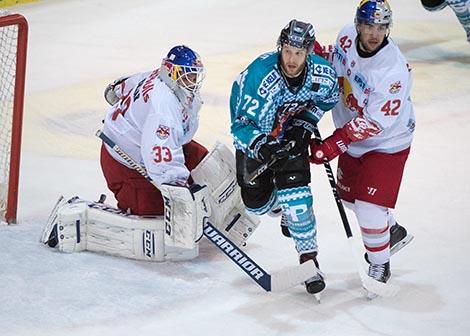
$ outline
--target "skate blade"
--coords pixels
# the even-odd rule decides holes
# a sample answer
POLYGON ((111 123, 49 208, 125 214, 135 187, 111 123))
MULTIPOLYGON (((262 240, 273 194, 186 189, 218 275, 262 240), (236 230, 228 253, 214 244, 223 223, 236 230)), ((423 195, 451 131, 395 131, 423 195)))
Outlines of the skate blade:
POLYGON ((318 304, 322 303, 321 302, 321 293, 317 293, 313 294, 313 295, 318 304))
POLYGON ((42 231, 41 236, 39 241, 44 244, 47 244, 50 236, 57 221, 57 213, 59 208, 63 206, 66 202, 65 198, 61 195, 56 202, 54 206, 42 231))
POLYGON ((410 234, 407 234, 407 236, 393 246, 390 250, 390 254, 393 255, 399 251, 411 242, 414 238, 414 236, 410 234))
POLYGON ((379 295, 369 291, 368 290, 366 296, 368 300, 372 300, 378 297, 379 295))

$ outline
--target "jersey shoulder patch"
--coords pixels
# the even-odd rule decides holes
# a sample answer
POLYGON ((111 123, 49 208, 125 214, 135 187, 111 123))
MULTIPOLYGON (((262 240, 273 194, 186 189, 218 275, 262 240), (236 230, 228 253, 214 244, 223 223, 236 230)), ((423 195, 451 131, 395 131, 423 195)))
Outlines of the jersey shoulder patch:
POLYGON ((257 92, 255 93, 260 97, 265 98, 272 92, 276 91, 282 78, 276 66, 278 58, 278 52, 271 52, 259 56, 256 60, 251 63, 247 69, 247 79, 251 86, 252 84, 252 90, 257 92))
POLYGON ((316 78, 317 76, 321 77, 325 77, 334 81, 337 77, 336 72, 332 66, 328 61, 317 55, 311 55, 311 57, 309 60, 309 66, 313 66, 313 74, 316 78))

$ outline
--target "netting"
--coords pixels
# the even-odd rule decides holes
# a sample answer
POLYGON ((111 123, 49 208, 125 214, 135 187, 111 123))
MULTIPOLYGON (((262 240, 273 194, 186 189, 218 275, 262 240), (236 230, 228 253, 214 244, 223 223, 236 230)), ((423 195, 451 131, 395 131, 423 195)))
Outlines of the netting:
MULTIPOLYGON (((12 25, 10 26, 0 27, 0 218, 4 219, 5 215, 8 191, 12 131, 13 109, 13 103, 15 86, 16 61, 18 37, 18 25, 12 25)), ((9 13, 5 11, 0 11, 0 20, 9 13)))

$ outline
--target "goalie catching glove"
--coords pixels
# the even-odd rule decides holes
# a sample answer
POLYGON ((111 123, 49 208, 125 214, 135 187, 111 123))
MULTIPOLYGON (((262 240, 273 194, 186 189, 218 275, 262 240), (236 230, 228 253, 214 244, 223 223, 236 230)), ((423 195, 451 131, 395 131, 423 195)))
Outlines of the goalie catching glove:
POLYGON ((125 76, 117 79, 112 83, 111 83, 105 88, 104 95, 105 100, 112 106, 116 104, 120 99, 122 95, 122 85, 129 77, 130 76, 125 76))

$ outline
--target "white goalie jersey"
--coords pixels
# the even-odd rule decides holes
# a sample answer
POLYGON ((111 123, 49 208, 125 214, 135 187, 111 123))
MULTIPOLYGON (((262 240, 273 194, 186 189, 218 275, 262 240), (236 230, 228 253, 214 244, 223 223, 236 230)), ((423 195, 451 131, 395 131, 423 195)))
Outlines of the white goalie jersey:
MULTIPOLYGON (((198 127, 198 115, 202 102, 197 94, 192 101, 181 103, 170 88, 158 77, 158 69, 152 72, 136 74, 123 81, 115 90, 119 101, 108 110, 104 121, 103 132, 136 161, 140 164, 145 166, 149 175, 159 186, 165 183, 182 185, 186 183, 190 173, 185 166, 185 160, 182 146, 191 141, 198 127)), ((108 151, 116 160, 129 167, 127 163, 117 154, 107 147, 108 151)))
POLYGON ((333 60, 333 64, 337 72, 341 90, 342 102, 338 103, 333 110, 333 118, 336 128, 340 128, 351 121, 357 137, 349 146, 348 153, 357 158, 370 151, 393 153, 406 149, 411 145, 415 123, 415 117, 410 95, 412 80, 411 70, 408 65, 406 60, 394 42, 390 38, 387 45, 376 54, 368 58, 359 56, 356 47, 357 32, 354 25, 347 25, 339 34, 336 42, 333 60))

